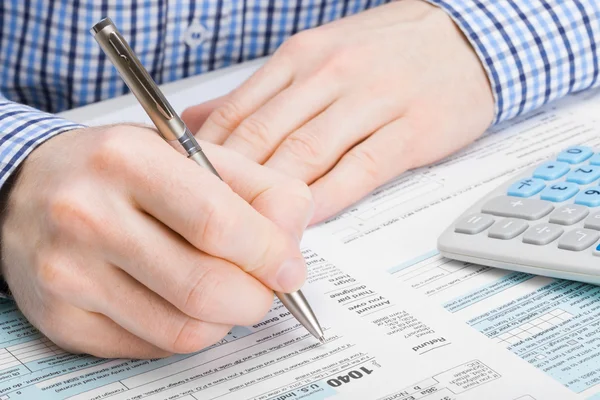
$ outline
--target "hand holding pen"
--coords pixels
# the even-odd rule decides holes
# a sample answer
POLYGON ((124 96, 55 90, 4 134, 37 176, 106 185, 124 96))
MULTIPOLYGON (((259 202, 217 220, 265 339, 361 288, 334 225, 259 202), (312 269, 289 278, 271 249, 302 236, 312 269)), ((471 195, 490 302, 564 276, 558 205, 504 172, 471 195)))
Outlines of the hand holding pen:
MULTIPOLYGON (((167 101, 110 19, 106 18, 93 27, 92 33, 104 51, 115 66, 158 130, 162 138, 177 148, 182 148, 190 159, 220 178, 219 174, 204 153, 192 134, 167 101)), ((290 312, 310 333, 322 342, 324 342, 323 332, 316 317, 301 291, 286 293, 276 291, 275 293, 290 312)), ((289 261, 284 262, 283 268, 298 268, 299 259, 288 265, 289 261)), ((236 246, 236 242, 231 245, 236 246)))
POLYGON ((130 124, 115 124, 107 126, 74 126, 39 145, 20 166, 18 177, 11 186, 3 216, 2 273, 21 312, 43 334, 66 351, 110 358, 159 358, 175 353, 189 353, 201 350, 221 340, 234 325, 252 325, 262 320, 273 304, 273 291, 293 292, 302 286, 307 271, 297 242, 312 213, 312 198, 306 185, 253 162, 234 152, 214 145, 206 149, 224 182, 167 145, 153 128, 130 124))

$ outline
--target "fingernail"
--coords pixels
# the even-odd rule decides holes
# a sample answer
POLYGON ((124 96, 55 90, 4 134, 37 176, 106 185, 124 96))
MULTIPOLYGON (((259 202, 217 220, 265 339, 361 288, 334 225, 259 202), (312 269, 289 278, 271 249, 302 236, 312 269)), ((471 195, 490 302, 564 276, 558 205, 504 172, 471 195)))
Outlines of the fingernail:
POLYGON ((300 288, 305 279, 306 271, 305 263, 303 258, 290 258, 282 263, 276 275, 276 279, 279 286, 283 292, 291 292, 300 288))

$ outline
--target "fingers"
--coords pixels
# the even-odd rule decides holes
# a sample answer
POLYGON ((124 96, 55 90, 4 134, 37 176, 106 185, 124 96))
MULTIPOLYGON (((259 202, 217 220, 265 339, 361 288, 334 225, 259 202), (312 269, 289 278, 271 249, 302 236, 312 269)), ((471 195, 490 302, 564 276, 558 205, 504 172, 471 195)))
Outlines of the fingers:
POLYGON ((198 138, 218 144, 222 144, 230 133, 249 115, 290 84, 292 80, 292 69, 278 59, 272 58, 239 87, 233 91, 221 105, 211 113, 197 133, 198 138))
POLYGON ((103 358, 123 358, 146 359, 167 357, 173 354, 141 339, 123 328, 110 319, 103 315, 82 310, 75 307, 69 307, 68 318, 61 318, 59 323, 60 331, 52 331, 48 332, 49 339, 66 351, 78 354, 83 353, 103 358))
MULTIPOLYGON (((302 83, 294 84, 278 94, 257 110, 243 120, 225 141, 223 145, 234 150, 259 163, 264 163, 286 136, 313 118, 329 106, 338 96, 339 89, 331 80, 327 80, 321 75, 302 83)), ((237 101, 233 96, 230 101, 237 101)))
POLYGON ((111 248, 106 250, 108 261, 122 269, 139 282, 172 304, 183 313, 193 318, 212 323, 234 325, 251 325, 263 318, 273 302, 273 293, 253 277, 229 262, 222 259, 210 256, 198 250, 159 222, 142 213, 133 213, 127 221, 122 221, 128 230, 118 235, 118 238, 110 243, 111 248))
MULTIPOLYGON (((230 187, 206 170, 169 148, 160 150, 147 149, 151 154, 137 154, 134 165, 118 171, 125 181, 124 185, 135 205, 154 217, 182 236, 196 248, 216 257, 226 259, 256 277, 273 290, 287 292, 296 290, 303 284, 306 274, 304 260, 301 255, 297 242, 274 223, 251 207, 244 199, 232 191, 230 187), (162 161, 159 165, 156 161, 157 157, 162 161)), ((240 172, 252 162, 242 157, 230 157, 232 152, 217 152, 211 156, 217 166, 227 163, 240 172)), ((261 181, 268 186, 268 179, 259 175, 246 175, 248 181, 244 184, 254 188, 261 181)))
POLYGON ((232 189, 246 201, 251 204, 253 208, 299 240, 312 216, 314 205, 310 191, 304 183, 298 180, 293 180, 279 172, 247 160, 239 154, 215 145, 203 144, 203 148, 212 161, 219 173, 232 189))
POLYGON ((311 185, 311 189, 315 202, 315 212, 310 223, 317 223, 329 217, 362 198, 366 194, 413 166, 412 150, 409 146, 415 133, 405 118, 401 118, 381 128, 363 142, 346 153, 331 171, 311 185))
POLYGON ((216 109, 222 105, 226 98, 226 96, 221 96, 200 104, 187 108, 182 112, 181 117, 184 122, 191 132, 198 132, 211 113, 216 109))
POLYGON ((103 278, 98 283, 95 295, 88 298, 80 304, 73 304, 93 312, 103 314, 135 336, 165 351, 173 353, 189 353, 198 351, 215 343, 227 334, 231 326, 206 322, 188 316, 121 270, 115 267, 108 266, 104 270, 103 278))
POLYGON ((288 136, 264 165, 270 167, 310 184, 330 170, 349 149, 379 128, 396 118, 400 111, 382 96, 376 100, 365 102, 365 96, 357 95, 342 98, 334 103, 326 110, 318 116, 288 136))

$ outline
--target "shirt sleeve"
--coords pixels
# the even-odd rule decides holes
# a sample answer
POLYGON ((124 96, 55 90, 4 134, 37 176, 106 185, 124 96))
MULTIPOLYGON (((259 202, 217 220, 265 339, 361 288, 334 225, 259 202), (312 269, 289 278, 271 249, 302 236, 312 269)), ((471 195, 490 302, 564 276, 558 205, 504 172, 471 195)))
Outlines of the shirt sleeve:
POLYGON ((437 5, 448 13, 468 39, 481 60, 490 81, 495 101, 495 124, 525 113, 563 96, 599 85, 598 47, 600 43, 600 0, 533 0, 529 1, 509 0, 426 0, 432 4, 437 5))
POLYGON ((45 141, 58 134, 70 130, 83 127, 82 125, 66 120, 55 115, 46 113, 25 105, 9 101, 0 92, 0 191, 11 175, 34 149, 45 141))

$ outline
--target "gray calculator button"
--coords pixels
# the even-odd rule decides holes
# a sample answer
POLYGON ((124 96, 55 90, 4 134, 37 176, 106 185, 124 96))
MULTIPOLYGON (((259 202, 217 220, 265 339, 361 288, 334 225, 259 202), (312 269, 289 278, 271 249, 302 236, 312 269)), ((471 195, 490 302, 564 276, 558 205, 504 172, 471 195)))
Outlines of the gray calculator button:
POLYGON ((571 231, 566 234, 559 240, 558 247, 562 249, 574 251, 580 251, 586 249, 595 243, 600 237, 600 232, 592 230, 586 229, 576 229, 571 231))
POLYGON ((584 223, 584 227, 590 229, 600 230, 600 212, 597 212, 592 214, 586 219, 584 223))
POLYGON ((455 227, 455 232, 466 234, 476 234, 482 232, 493 224, 494 220, 491 216, 477 213, 465 217, 458 222, 455 227))
POLYGON ((523 242, 525 243, 537 245, 545 245, 555 240, 564 232, 562 228, 556 225, 545 223, 541 223, 530 228, 526 231, 523 237, 523 242))
POLYGON ((482 208, 483 213, 506 217, 511 217, 532 220, 540 219, 550 213, 555 208, 550 202, 539 200, 522 198, 507 196, 499 196, 488 201, 482 208))
POLYGON ((580 221, 588 215, 589 211, 587 207, 579 205, 573 204, 569 204, 561 207, 554 211, 549 217, 549 222, 558 224, 563 225, 572 225, 580 221))
POLYGON ((488 234, 489 237, 498 239, 507 240, 512 239, 517 236, 524 232, 528 227, 527 222, 517 219, 511 218, 507 218, 497 222, 489 231, 488 234))

